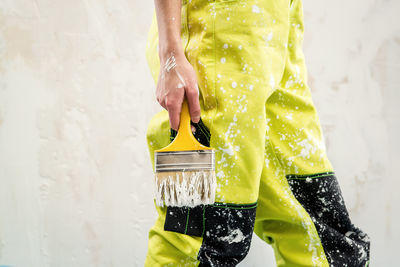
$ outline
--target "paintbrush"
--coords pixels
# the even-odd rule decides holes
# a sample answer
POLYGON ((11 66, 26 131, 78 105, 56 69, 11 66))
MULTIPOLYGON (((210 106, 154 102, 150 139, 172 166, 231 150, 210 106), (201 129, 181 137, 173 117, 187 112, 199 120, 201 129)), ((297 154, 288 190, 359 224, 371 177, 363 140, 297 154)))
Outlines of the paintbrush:
POLYGON ((180 123, 177 135, 173 141, 167 146, 161 149, 154 151, 155 167, 155 186, 156 204, 159 206, 188 206, 192 207, 203 204, 212 204, 215 200, 216 181, 215 172, 215 149, 203 145, 197 141, 192 132, 191 127, 191 120, 187 100, 184 99, 180 116, 180 123))

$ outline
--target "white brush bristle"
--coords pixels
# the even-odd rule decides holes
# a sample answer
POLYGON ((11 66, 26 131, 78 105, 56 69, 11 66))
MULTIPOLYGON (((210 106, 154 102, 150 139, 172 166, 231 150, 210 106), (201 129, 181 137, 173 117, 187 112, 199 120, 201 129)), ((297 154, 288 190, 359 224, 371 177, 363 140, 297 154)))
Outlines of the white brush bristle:
POLYGON ((167 172, 157 172, 155 176, 155 196, 157 205, 163 207, 164 205, 169 206, 175 206, 179 207, 186 206, 192 207, 203 204, 213 204, 215 201, 216 182, 215 171, 205 171, 200 171, 167 172))

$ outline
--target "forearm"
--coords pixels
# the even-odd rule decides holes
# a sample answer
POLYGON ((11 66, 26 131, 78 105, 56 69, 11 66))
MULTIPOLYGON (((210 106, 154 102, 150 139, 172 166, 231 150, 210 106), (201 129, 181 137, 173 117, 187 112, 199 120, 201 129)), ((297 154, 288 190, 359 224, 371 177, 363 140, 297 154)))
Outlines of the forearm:
POLYGON ((159 53, 160 61, 163 62, 173 53, 176 55, 181 55, 183 52, 182 44, 180 34, 181 36, 181 0, 154 0, 156 12, 158 28, 159 38, 159 53))

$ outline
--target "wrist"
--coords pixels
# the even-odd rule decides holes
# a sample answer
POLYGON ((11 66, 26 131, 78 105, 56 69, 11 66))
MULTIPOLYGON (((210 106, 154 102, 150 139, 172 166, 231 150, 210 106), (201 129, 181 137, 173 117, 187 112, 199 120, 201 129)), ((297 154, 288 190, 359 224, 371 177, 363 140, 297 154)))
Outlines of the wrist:
POLYGON ((184 56, 184 52, 181 40, 180 38, 176 40, 169 42, 165 42, 159 43, 159 58, 161 63, 166 61, 172 54, 177 58, 183 56, 184 56))

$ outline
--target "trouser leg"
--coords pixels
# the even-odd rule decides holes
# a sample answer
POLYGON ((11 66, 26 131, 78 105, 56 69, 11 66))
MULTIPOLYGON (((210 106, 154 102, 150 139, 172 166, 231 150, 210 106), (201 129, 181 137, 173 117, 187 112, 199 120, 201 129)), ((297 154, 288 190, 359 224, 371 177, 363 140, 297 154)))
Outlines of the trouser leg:
POLYGON ((307 82, 307 73, 302 49, 303 25, 302 0, 293 0, 290 13, 291 27, 289 31, 288 50, 284 73, 278 87, 266 102, 266 116, 267 126, 264 169, 261 177, 255 231, 258 236, 273 246, 278 266, 348 266, 360 267, 368 265, 370 241, 367 234, 356 226, 352 224, 332 165, 328 158, 318 115, 307 82))
POLYGON ((167 216, 167 207, 156 207, 159 216, 149 232, 149 236, 148 249, 144 266, 147 267, 153 267, 176 266, 189 267, 198 266, 197 254, 202 242, 202 238, 200 237, 183 234, 171 231, 167 231, 164 229, 167 216))
POLYGON ((319 123, 315 110, 311 105, 311 98, 298 98, 293 92, 293 88, 277 89, 267 102, 267 114, 268 128, 266 138, 264 170, 261 177, 255 231, 258 236, 273 246, 278 266, 365 266, 369 261, 369 251, 370 243, 367 234, 352 223, 348 212, 333 168, 330 163, 323 145, 321 145, 322 140, 319 123), (292 126, 295 122, 300 124, 307 125, 307 127, 292 126))
POLYGON ((292 193, 278 158, 276 157, 271 143, 267 142, 265 151, 266 155, 265 163, 260 183, 260 189, 258 201, 257 213, 254 232, 263 240, 273 247, 276 260, 277 266, 329 266, 317 231, 311 217, 298 201, 292 193))

